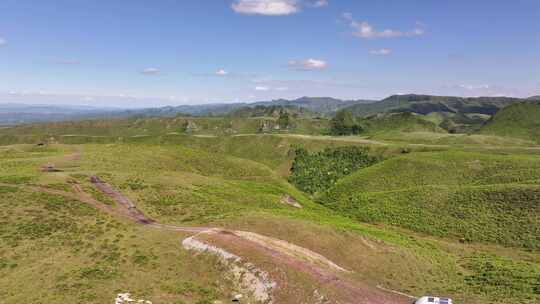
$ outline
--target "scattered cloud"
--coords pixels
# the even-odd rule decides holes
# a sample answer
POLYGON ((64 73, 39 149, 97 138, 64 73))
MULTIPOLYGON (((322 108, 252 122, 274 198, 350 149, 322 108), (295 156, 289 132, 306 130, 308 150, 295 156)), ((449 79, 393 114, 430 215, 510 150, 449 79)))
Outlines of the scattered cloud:
POLYGON ((487 84, 477 85, 462 84, 457 86, 461 87, 460 88, 468 90, 477 90, 486 89, 490 89, 491 86, 487 84))
POLYGON ((146 68, 141 71, 141 74, 146 75, 155 75, 160 74, 160 70, 156 68, 150 67, 148 68, 146 68))
POLYGON ((319 8, 327 6, 329 4, 328 0, 235 0, 230 7, 237 13, 251 15, 282 16, 294 14, 300 12, 303 7, 319 8))
POLYGON ((373 55, 382 56, 387 56, 391 54, 392 52, 392 50, 388 48, 383 48, 381 49, 371 50, 369 53, 373 55))
POLYGON ((318 59, 308 58, 310 59, 300 60, 292 60, 288 62, 289 67, 299 70, 304 71, 308 71, 323 70, 327 68, 328 67, 328 63, 324 60, 318 59))
POLYGON ((0 37, 0 47, 7 45, 7 40, 3 38, 0 37))
POLYGON ((311 7, 316 7, 316 8, 328 6, 329 4, 328 0, 318 0, 309 5, 313 6, 311 7))
POLYGON ((215 74, 215 75, 220 76, 226 76, 230 73, 228 72, 227 71, 223 69, 220 69, 216 71, 215 74))
POLYGON ((258 86, 254 87, 255 91, 265 91, 263 92, 271 91, 280 92, 284 92, 289 90, 289 88, 284 86, 279 86, 275 87, 270 85, 260 85, 258 86))
POLYGON ((526 97, 531 95, 535 90, 531 87, 524 88, 511 87, 504 85, 496 84, 476 83, 449 84, 444 85, 436 89, 433 93, 440 95, 463 96, 471 97, 488 96, 494 97, 498 96, 519 97, 526 97))
POLYGON ((271 16, 288 15, 296 13, 300 11, 300 3, 296 0, 236 0, 232 5, 232 9, 236 12, 241 14, 256 15, 266 15, 271 16))
POLYGON ((344 13, 343 18, 349 25, 353 30, 353 35, 360 38, 389 38, 422 36, 425 32, 423 23, 417 22, 415 28, 409 31, 405 31, 390 29, 378 30, 376 29, 366 21, 359 22, 354 19, 351 13, 344 13))

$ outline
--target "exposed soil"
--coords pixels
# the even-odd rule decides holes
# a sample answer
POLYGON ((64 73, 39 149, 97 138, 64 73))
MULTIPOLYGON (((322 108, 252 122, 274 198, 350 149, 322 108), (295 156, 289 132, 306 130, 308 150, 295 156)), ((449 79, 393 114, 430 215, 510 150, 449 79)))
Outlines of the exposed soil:
MULTIPOLYGON (((117 202, 124 210, 123 214, 142 224, 162 229, 186 232, 196 232, 202 234, 211 234, 218 237, 220 241, 236 244, 237 248, 252 249, 263 254, 272 260, 277 267, 283 267, 292 268, 309 275, 321 285, 340 291, 341 303, 374 304, 410 303, 410 298, 347 279, 342 273, 349 272, 323 256, 308 249, 280 240, 260 235, 252 232, 225 230, 217 228, 203 227, 189 227, 161 224, 145 216, 130 199, 94 175, 90 180, 99 190, 108 195, 117 202)), ((198 239, 198 241, 207 244, 202 240, 198 239)), ((212 244, 207 246, 216 246, 212 244)))
POLYGON ((281 202, 287 205, 289 205, 296 208, 303 208, 301 204, 297 203, 299 202, 294 199, 294 198, 289 195, 285 195, 281 198, 281 202))

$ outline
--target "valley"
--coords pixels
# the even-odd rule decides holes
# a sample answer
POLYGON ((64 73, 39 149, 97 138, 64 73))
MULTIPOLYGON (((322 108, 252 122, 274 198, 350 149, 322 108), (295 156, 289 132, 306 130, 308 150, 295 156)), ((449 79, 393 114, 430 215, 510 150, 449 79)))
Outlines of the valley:
POLYGON ((536 303, 540 279, 539 220, 540 146, 533 139, 480 134, 453 134, 435 129, 425 130, 377 126, 378 131, 352 136, 325 136, 330 120, 291 117, 292 128, 261 130, 261 121, 274 118, 241 117, 181 118, 137 118, 77 121, 18 126, 0 130, 0 200, 2 207, 0 296, 7 301, 96 303, 111 302, 117 294, 125 293, 157 303, 226 303, 240 294, 245 302, 268 303, 407 303, 427 293, 451 297, 458 303, 536 303), (316 159, 306 167, 321 173, 340 168, 334 178, 321 180, 308 170, 295 172, 300 148, 316 159), (373 159, 363 167, 353 166, 365 152, 373 159), (303 192, 297 181, 313 190, 303 192), (13 285, 25 279, 29 284, 13 285))

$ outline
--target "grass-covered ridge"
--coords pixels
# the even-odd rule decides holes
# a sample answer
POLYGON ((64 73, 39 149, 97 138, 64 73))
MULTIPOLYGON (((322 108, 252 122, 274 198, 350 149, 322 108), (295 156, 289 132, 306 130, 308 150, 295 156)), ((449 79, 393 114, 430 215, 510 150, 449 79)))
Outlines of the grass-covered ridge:
POLYGON ((385 133, 399 133, 422 132, 445 133, 447 132, 431 121, 422 117, 421 115, 410 113, 391 113, 393 114, 379 115, 361 120, 360 123, 367 134, 374 135, 385 133))
POLYGON ((466 241, 495 243, 536 249, 540 248, 540 223, 538 219, 540 212, 540 159, 535 156, 516 156, 494 155, 466 152, 449 151, 445 152, 415 153, 394 158, 365 169, 343 179, 319 199, 325 205, 362 221, 394 225, 438 236, 458 238, 466 241))
MULTIPOLYGON (((0 231, 13 238, 25 233, 36 235, 22 247, 10 248, 10 244, 0 239, 0 295, 10 303, 39 300, 90 303, 108 303, 118 291, 129 291, 158 303, 210 303, 218 299, 227 302, 230 288, 215 260, 204 256, 193 257, 179 246, 181 236, 151 231, 97 211, 77 201, 29 191, 30 185, 72 192, 70 184, 77 181, 87 193, 109 205, 115 202, 92 188, 88 178, 95 173, 133 200, 144 213, 160 222, 170 224, 216 226, 255 232, 285 240, 320 253, 353 272, 352 278, 373 286, 380 285, 413 295, 436 294, 451 296, 459 303, 537 303, 540 297, 534 284, 539 276, 538 232, 539 158, 530 141, 480 135, 471 136, 429 132, 392 132, 391 128, 372 137, 335 137, 285 133, 273 134, 254 134, 250 128, 239 134, 204 133, 211 128, 187 132, 172 131, 177 124, 162 124, 172 120, 136 119, 122 126, 128 120, 70 123, 71 129, 63 129, 61 125, 23 126, 3 131, 18 140, 26 140, 25 135, 54 133, 55 139, 66 144, 28 145, 0 146, 0 203, 7 216, 0 227, 0 231), (320 160, 324 168, 317 171, 340 169, 329 194, 315 197, 325 203, 319 205, 310 195, 295 188, 287 179, 297 148, 305 149, 309 155, 319 155, 351 145, 385 156, 386 160, 355 172, 355 157, 344 163, 320 160), (120 257, 113 265, 94 253, 105 243, 119 246, 112 251, 120 257), (79 252, 71 253, 73 245, 54 247, 56 238, 64 234, 83 243, 79 252), (63 172, 45 173, 38 170, 43 163, 55 163, 63 172), (286 195, 293 198, 304 208, 295 208, 283 202, 286 195), (50 282, 40 289, 30 274, 38 268, 37 280, 50 282), (85 232, 103 228, 103 234, 92 239, 85 232), (84 299, 70 291, 82 285, 84 299), (54 219, 65 219, 68 226, 55 225, 54 219), (30 282, 27 287, 13 284, 22 280, 30 282), (35 296, 23 296, 37 289, 41 292, 35 296), (64 159, 78 151, 80 158, 64 159), (342 168, 350 169, 352 175, 343 174, 342 168), (48 249, 32 251, 32 259, 27 248, 48 249), (104 230, 110 221, 116 226, 104 230), (10 295, 12 289, 22 296, 10 295), (32 219, 42 216, 44 222, 32 219)), ((214 123, 222 118, 200 119, 214 123)))
POLYGON ((511 105, 498 112, 480 131, 482 134, 486 134, 510 137, 515 137, 540 142, 540 103, 525 102, 511 105))

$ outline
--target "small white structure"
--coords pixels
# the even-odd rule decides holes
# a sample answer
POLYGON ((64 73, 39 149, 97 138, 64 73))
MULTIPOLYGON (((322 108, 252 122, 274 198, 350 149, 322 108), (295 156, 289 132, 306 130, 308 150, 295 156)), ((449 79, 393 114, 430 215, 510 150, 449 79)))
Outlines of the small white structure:
POLYGON ((115 300, 115 304, 130 304, 134 303, 141 304, 152 304, 152 302, 151 301, 143 300, 136 300, 131 298, 131 294, 129 293, 119 293, 116 298, 115 300))
POLYGON ((415 304, 453 304, 452 299, 447 298, 443 298, 431 296, 424 296, 415 301, 415 304))

